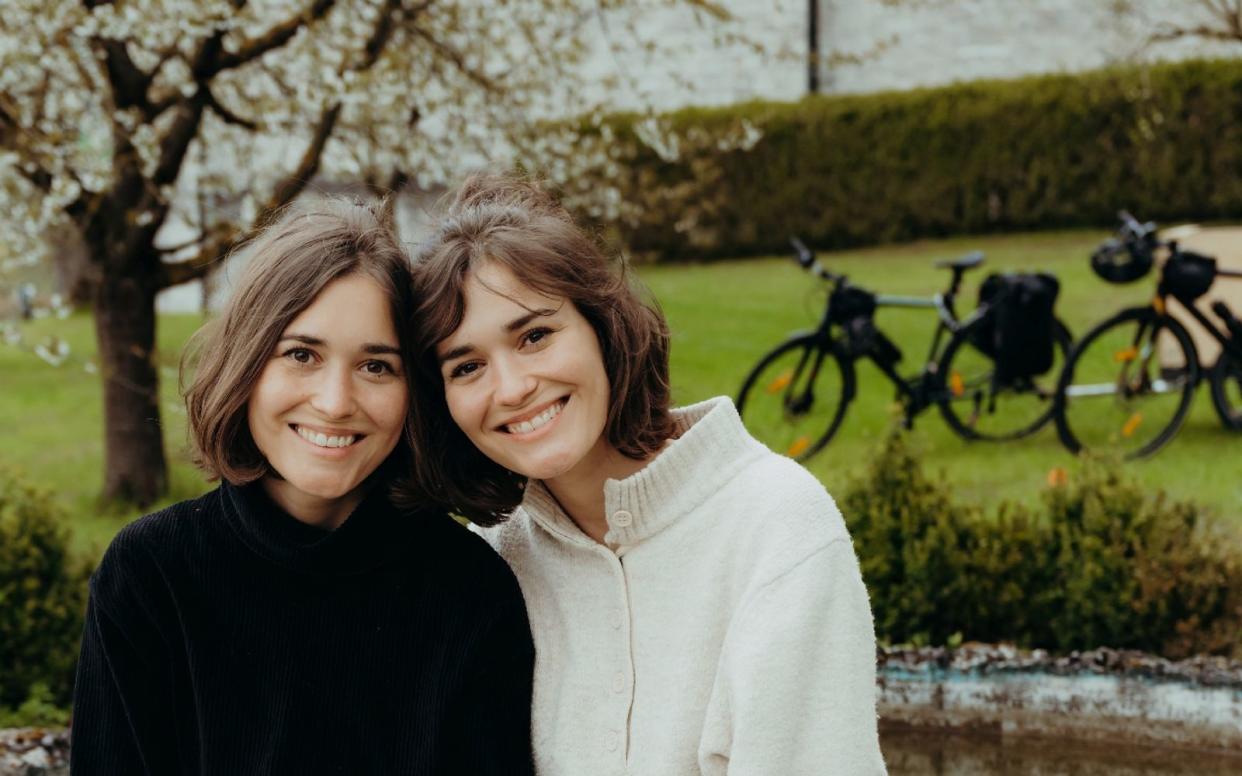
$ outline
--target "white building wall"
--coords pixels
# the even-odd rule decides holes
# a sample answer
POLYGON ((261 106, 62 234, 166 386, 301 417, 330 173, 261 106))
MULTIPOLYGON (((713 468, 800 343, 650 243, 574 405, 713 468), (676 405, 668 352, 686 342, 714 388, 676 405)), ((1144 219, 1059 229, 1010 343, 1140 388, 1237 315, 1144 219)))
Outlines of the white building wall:
MULTIPOLYGON (((1202 12, 1197 0, 819 0, 823 92, 867 92, 941 85, 957 81, 1085 70, 1122 62, 1242 55, 1242 45, 1185 40, 1150 45, 1147 38, 1162 24, 1192 25, 1202 12), (1131 8, 1119 14, 1119 4, 1131 8)), ((637 35, 629 35, 623 18, 597 22, 599 41, 594 58, 582 69, 585 78, 596 81, 618 108, 663 110, 690 105, 721 105, 749 99, 794 100, 806 93, 808 0, 719 0, 737 19, 728 30, 743 33, 766 51, 760 55, 741 45, 713 46, 711 27, 696 23, 694 12, 680 8, 646 12, 633 22, 637 35), (657 39, 660 45, 655 53, 645 52, 636 39, 657 39)))

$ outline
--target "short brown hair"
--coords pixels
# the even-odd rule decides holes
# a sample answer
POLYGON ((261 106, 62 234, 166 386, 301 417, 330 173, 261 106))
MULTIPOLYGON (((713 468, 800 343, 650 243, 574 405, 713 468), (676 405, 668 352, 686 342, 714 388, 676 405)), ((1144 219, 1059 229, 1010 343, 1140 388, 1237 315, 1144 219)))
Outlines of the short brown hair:
POLYGON ((483 526, 500 521, 520 503, 526 478, 499 466, 478 451, 450 417, 435 346, 460 327, 464 311, 463 289, 471 271, 486 261, 498 262, 527 286, 550 297, 568 299, 591 325, 599 340, 611 394, 604 434, 611 445, 628 458, 643 459, 658 451, 675 430, 669 410, 669 331, 655 301, 640 298, 621 263, 611 261, 552 195, 537 183, 511 175, 474 175, 459 188, 415 260, 415 346, 420 379, 411 399, 417 448, 434 454, 418 456, 414 476, 427 497, 483 526))
MULTIPOLYGON (((197 332, 181 361, 181 376, 194 462, 213 480, 221 478, 238 485, 258 480, 272 470, 251 436, 247 414, 248 401, 263 370, 285 329, 332 281, 358 273, 375 281, 386 295, 402 353, 403 369, 408 376, 414 360, 405 323, 411 308, 411 277, 408 257, 399 245, 391 223, 391 202, 371 206, 339 198, 325 198, 293 206, 240 250, 249 252, 249 261, 220 316, 197 332)), ((385 476, 408 475, 411 465, 409 407, 404 434, 383 466, 385 476)))

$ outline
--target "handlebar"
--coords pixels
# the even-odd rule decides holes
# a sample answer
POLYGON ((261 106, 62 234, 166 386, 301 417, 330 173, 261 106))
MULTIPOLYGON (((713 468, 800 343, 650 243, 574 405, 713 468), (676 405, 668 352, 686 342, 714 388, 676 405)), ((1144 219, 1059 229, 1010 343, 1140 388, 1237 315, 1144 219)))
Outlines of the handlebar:
POLYGON ((1120 231, 1123 241, 1127 243, 1136 242, 1150 239, 1155 243, 1156 224, 1152 222, 1141 223, 1126 210, 1119 210, 1118 217, 1122 223, 1120 231))
POLYGON ((824 280, 834 282, 844 281, 845 276, 832 273, 820 264, 811 250, 796 236, 790 236, 790 243, 795 252, 795 259, 803 269, 809 270, 824 280))

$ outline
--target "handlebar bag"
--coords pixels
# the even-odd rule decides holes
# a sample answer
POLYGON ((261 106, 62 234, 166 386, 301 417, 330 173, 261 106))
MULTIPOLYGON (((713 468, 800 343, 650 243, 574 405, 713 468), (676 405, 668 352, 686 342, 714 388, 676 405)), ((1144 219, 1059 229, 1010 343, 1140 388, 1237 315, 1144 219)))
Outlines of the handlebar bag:
POLYGON ((1215 280, 1217 269, 1215 258, 1187 251, 1175 251, 1166 262, 1162 273, 1161 292, 1172 295, 1180 301, 1190 303, 1207 292, 1215 280))
POLYGON ((848 285, 843 285, 833 290, 830 299, 830 320, 834 323, 844 325, 857 318, 871 318, 875 312, 877 304, 874 294, 861 288, 848 285))
POLYGON ((1052 368, 1055 356, 1054 316, 1053 310, 1059 291, 1059 283, 1054 276, 1044 273, 1014 273, 1001 276, 1001 287, 990 302, 991 312, 994 316, 992 345, 995 364, 994 385, 1006 385, 1046 373, 1052 368))

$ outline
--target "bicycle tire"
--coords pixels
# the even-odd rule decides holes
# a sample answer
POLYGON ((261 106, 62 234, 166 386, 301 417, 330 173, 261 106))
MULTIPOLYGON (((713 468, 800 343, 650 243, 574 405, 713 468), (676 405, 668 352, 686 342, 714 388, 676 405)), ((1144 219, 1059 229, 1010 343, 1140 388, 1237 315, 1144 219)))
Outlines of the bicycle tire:
POLYGON ((1053 319, 1054 363, 1044 374, 1003 387, 993 394, 994 359, 981 351, 972 342, 973 331, 988 322, 981 318, 953 334, 937 364, 939 409, 948 426, 962 438, 972 441, 1007 441, 1027 437, 1045 426, 1053 418, 1057 383, 1072 346, 1072 339, 1068 329, 1059 319, 1053 319))
POLYGON ((1224 427, 1234 430, 1242 430, 1242 360, 1225 350, 1221 354, 1209 375, 1210 388, 1213 404, 1224 427))
POLYGON ((813 333, 791 337, 761 358, 745 379, 738 394, 737 407, 744 423, 752 435, 775 452, 803 462, 823 449, 840 427, 846 409, 854 394, 855 376, 852 362, 830 345, 825 347, 820 337, 813 333))
POLYGON ((1196 350, 1185 327, 1172 317, 1160 315, 1151 307, 1128 308, 1097 325, 1075 347, 1058 382, 1055 418, 1059 437, 1066 448, 1075 454, 1085 449, 1121 455, 1125 460, 1151 456, 1177 434, 1187 416, 1200 373, 1196 350), (1170 333, 1182 365, 1161 366, 1158 342, 1162 332, 1170 333), (1152 432, 1138 434, 1144 427, 1152 432))

